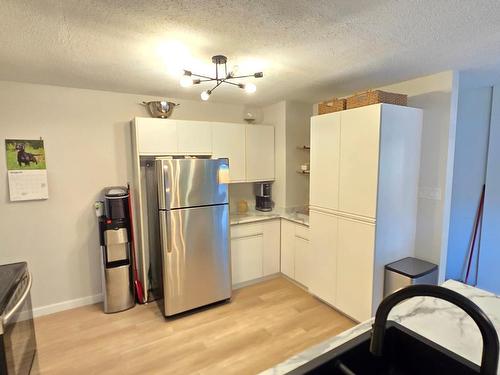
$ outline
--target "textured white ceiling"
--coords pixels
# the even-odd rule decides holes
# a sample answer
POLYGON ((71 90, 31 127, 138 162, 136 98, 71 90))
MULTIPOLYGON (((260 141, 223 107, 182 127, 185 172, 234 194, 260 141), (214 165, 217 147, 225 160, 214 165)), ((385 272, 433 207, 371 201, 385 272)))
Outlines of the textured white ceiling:
POLYGON ((213 68, 210 61, 212 55, 220 53, 228 55, 230 65, 237 64, 241 75, 262 69, 266 77, 254 81, 259 89, 251 96, 234 87, 217 89, 211 100, 260 104, 285 99, 295 99, 311 102, 369 87, 374 87, 448 69, 474 69, 486 64, 495 67, 500 65, 500 0, 404 0, 400 1, 380 0, 302 0, 203 1, 127 0, 0 0, 0 79, 146 94, 170 97, 199 98, 200 91, 208 86, 183 89, 168 72, 179 64, 195 71, 210 73, 213 68))

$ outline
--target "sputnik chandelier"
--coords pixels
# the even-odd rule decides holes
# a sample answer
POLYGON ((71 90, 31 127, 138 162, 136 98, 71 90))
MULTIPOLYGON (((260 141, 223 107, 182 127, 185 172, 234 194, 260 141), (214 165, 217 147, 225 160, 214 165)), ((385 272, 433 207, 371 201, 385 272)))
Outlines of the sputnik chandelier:
POLYGON ((227 72, 227 57, 222 55, 217 55, 212 57, 212 61, 215 65, 215 78, 197 74, 187 70, 184 70, 184 74, 179 82, 182 87, 190 87, 194 85, 206 82, 215 82, 215 86, 211 89, 203 91, 200 96, 202 100, 207 101, 214 90, 222 84, 229 84, 241 88, 250 95, 256 91, 256 85, 252 83, 247 83, 233 82, 233 80, 252 77, 257 78, 262 78, 264 73, 260 72, 248 75, 237 76, 232 72, 227 72))

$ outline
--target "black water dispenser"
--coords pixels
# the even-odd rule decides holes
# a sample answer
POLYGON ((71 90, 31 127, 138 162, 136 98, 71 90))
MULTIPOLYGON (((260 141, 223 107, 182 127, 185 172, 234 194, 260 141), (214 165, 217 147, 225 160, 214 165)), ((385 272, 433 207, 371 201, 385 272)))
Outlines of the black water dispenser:
POLYGON ((104 312, 107 313, 119 312, 130 308, 135 305, 135 299, 132 274, 131 247, 130 241, 131 235, 130 230, 129 195, 127 187, 109 187, 104 189, 104 202, 96 202, 96 210, 99 222, 99 231, 102 256, 102 284, 104 299, 104 312))

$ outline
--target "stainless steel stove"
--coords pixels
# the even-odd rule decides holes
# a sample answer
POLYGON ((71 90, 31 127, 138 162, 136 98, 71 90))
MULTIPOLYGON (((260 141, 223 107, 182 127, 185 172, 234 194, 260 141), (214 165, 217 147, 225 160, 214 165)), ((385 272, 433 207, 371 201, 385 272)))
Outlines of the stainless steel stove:
POLYGON ((26 262, 21 262, 0 266, 0 375, 22 375, 29 374, 31 370, 37 367, 36 354, 36 341, 30 293, 32 282, 31 276, 28 270, 26 262))

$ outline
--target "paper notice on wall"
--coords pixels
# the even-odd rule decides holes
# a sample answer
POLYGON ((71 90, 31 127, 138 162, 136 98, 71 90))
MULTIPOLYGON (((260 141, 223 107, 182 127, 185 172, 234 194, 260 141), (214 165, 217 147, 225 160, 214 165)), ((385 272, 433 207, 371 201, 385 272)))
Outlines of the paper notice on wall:
POLYGON ((44 146, 43 140, 28 140, 9 139, 5 140, 6 148, 7 164, 9 185, 10 201, 16 201, 31 200, 48 199, 48 185, 44 146))

